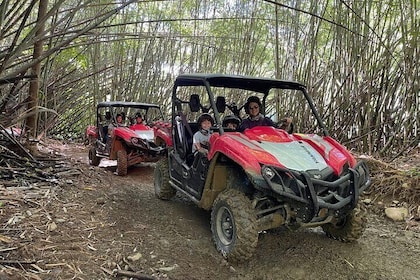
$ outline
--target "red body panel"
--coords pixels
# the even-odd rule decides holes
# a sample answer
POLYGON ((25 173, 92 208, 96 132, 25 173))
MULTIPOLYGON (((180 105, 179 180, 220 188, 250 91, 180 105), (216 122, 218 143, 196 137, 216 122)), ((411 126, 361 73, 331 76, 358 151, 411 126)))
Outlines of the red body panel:
POLYGON ((355 166, 357 162, 355 158, 352 155, 345 147, 340 144, 334 139, 330 137, 325 137, 324 139, 332 145, 336 147, 342 154, 346 156, 346 157, 349 161, 350 167, 354 167, 355 166))
POLYGON ((312 147, 307 153, 316 153, 320 155, 336 174, 340 174, 344 165, 348 162, 351 167, 355 165, 355 160, 347 150, 330 137, 321 137, 317 135, 289 134, 283 130, 270 127, 261 127, 263 126, 245 130, 244 133, 234 132, 229 132, 220 136, 219 133, 215 133, 211 136, 210 143, 209 159, 213 158, 216 153, 220 152, 239 164, 245 169, 259 175, 261 171, 261 164, 271 165, 279 167, 286 167, 283 162, 281 156, 277 156, 270 151, 267 151, 262 148, 262 144, 275 144, 280 143, 289 144, 293 142, 303 143, 304 141, 312 147))
POLYGON ((97 129, 96 126, 90 125, 89 125, 86 130, 86 136, 96 138, 98 137, 97 133, 97 129))
POLYGON ((134 137, 135 139, 137 136, 137 134, 131 129, 127 127, 116 127, 114 130, 114 135, 119 137, 125 140, 126 141, 130 141, 130 139, 134 137))
POLYGON ((141 124, 133 124, 135 125, 131 125, 129 128, 132 130, 150 130, 151 128, 145 125, 141 124))
POLYGON ((163 140, 169 148, 173 146, 171 131, 171 127, 170 123, 166 122, 159 121, 154 123, 153 128, 155 136, 155 138, 159 138, 163 140))
POLYGON ((244 131, 244 134, 251 140, 261 141, 276 142, 289 142, 293 141, 293 140, 289 134, 285 131, 283 130, 273 128, 275 127, 265 126, 260 126, 252 129, 248 129, 244 131))

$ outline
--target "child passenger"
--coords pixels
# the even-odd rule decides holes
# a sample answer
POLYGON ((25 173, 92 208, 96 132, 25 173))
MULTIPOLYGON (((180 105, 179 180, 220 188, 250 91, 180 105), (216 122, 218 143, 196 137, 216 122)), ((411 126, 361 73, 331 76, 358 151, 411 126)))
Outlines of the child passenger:
POLYGON ((230 131, 236 131, 240 123, 240 119, 234 115, 229 115, 224 118, 222 123, 223 127, 229 130, 230 131))
POLYGON ((209 146, 209 141, 211 133, 210 128, 214 125, 214 121, 212 116, 208 113, 204 113, 199 117, 198 121, 199 129, 193 136, 193 142, 192 151, 193 153, 197 152, 201 152, 205 154, 209 153, 208 152, 209 146))

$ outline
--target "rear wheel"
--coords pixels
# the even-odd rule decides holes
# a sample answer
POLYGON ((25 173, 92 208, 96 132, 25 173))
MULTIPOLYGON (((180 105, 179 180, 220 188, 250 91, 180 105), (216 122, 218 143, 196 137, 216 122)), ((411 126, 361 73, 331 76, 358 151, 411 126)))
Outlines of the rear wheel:
POLYGON ((253 254, 257 245, 258 239, 258 234, 255 210, 252 205, 250 200, 240 191, 233 189, 227 189, 218 195, 213 204, 211 215, 211 229, 214 242, 218 251, 226 258, 230 261, 238 262, 249 259, 253 254))
POLYGON ((127 157, 127 153, 125 149, 124 149, 117 151, 117 175, 122 176, 123 176, 127 175, 128 162, 127 157))
POLYGON ((176 193, 176 190, 170 185, 169 180, 169 167, 168 160, 169 159, 165 158, 160 160, 156 163, 156 166, 154 172, 154 181, 155 195, 160 199, 164 200, 168 200, 172 198, 176 193))
POLYGON ((367 220, 366 217, 366 209, 359 206, 352 210, 352 212, 346 216, 333 222, 328 224, 322 225, 322 228, 328 237, 344 242, 352 242, 361 237, 365 229, 367 220))
POLYGON ((101 158, 96 155, 96 150, 94 146, 92 146, 89 150, 89 156, 88 154, 89 160, 89 164, 93 166, 98 166, 100 163, 101 158))

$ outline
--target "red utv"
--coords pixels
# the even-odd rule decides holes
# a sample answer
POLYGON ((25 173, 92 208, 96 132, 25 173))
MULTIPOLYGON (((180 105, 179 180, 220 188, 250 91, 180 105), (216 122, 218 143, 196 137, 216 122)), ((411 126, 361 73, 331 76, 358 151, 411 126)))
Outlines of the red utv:
POLYGON ((156 164, 154 184, 156 197, 165 200, 171 199, 177 191, 182 193, 202 209, 211 210, 211 232, 217 249, 228 260, 240 261, 250 258, 255 250, 260 232, 284 226, 294 229, 301 227, 321 227, 329 237, 347 242, 359 238, 364 230, 366 221, 363 210, 358 205, 360 195, 371 183, 366 164, 355 159, 346 148, 330 137, 304 85, 296 82, 262 78, 213 74, 185 74, 177 77, 172 92, 172 145, 168 150, 167 158, 163 158, 156 164), (275 126, 258 126, 241 132, 229 130, 222 126, 224 117, 234 115, 244 118, 242 102, 250 96, 259 96, 262 101, 263 113, 276 122, 286 115, 293 117, 295 128, 310 129, 306 134, 288 132, 275 126), (197 120, 202 113, 210 113, 214 118, 215 124, 211 135, 208 154, 191 152, 193 134, 198 130, 197 120), (299 115, 293 112, 305 112, 299 115))
POLYGON ((97 105, 97 122, 96 126, 89 126, 86 131, 87 137, 91 145, 89 152, 89 162, 91 165, 98 166, 102 158, 107 158, 111 160, 117 160, 117 174, 123 176, 127 174, 127 167, 143 162, 155 162, 166 153, 166 149, 165 145, 155 144, 156 135, 160 135, 159 136, 159 143, 170 142, 167 138, 168 130, 167 126, 164 121, 162 111, 158 105, 144 103, 128 102, 102 102, 97 105), (142 116, 143 121, 143 125, 135 125, 135 119, 136 115, 142 116), (122 121, 122 123, 117 123, 117 115, 122 121))

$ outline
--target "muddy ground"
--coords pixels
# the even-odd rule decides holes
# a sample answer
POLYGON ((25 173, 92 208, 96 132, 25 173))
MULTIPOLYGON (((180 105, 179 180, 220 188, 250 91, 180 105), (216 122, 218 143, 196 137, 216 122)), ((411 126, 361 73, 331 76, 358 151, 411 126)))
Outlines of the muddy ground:
POLYGON ((54 148, 61 154, 65 156, 77 172, 71 177, 47 187, 34 188, 35 195, 13 199, 3 191, 0 208, 0 279, 131 279, 243 279, 401 279, 420 279, 420 232, 417 227, 409 227, 407 223, 390 221, 375 206, 377 201, 368 204, 368 226, 364 234, 357 242, 349 244, 327 238, 321 229, 302 229, 293 232, 286 229, 265 233, 261 233, 255 257, 246 263, 229 265, 217 251, 212 243, 208 212, 201 210, 181 196, 169 201, 162 201, 154 197, 153 180, 154 164, 141 164, 129 169, 127 177, 114 176, 115 162, 103 161, 99 167, 90 167, 87 163, 87 147, 73 144, 54 148))

